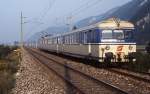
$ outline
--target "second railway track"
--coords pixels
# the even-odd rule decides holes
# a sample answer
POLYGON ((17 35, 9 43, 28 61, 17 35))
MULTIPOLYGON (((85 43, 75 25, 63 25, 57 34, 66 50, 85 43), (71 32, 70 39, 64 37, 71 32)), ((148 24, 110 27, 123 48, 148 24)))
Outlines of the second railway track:
POLYGON ((90 76, 79 71, 68 66, 66 62, 66 64, 59 63, 56 59, 55 61, 55 58, 51 59, 44 55, 43 55, 36 51, 34 51, 30 49, 27 50, 31 53, 29 54, 31 54, 42 63, 46 66, 54 71, 64 79, 78 89, 81 93, 88 94, 127 94, 127 92, 117 87, 107 83, 103 81, 101 81, 90 76))
POLYGON ((138 79, 137 80, 145 82, 150 83, 150 75, 147 73, 140 73, 127 70, 123 69, 110 68, 112 69, 107 69, 108 71, 117 73, 118 74, 130 77, 134 79, 138 79))

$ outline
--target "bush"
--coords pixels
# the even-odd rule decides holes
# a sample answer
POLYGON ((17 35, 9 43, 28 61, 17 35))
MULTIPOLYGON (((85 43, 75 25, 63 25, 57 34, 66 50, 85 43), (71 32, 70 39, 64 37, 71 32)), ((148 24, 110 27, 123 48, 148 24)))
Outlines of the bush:
POLYGON ((146 53, 142 52, 137 52, 136 55, 136 61, 137 62, 128 64, 128 68, 135 71, 148 72, 150 69, 150 55, 146 53))
POLYGON ((0 60, 1 58, 0 63, 0 94, 9 94, 9 93, 11 89, 15 84, 15 79, 14 75, 17 71, 19 68, 19 59, 18 52, 12 51, 18 48, 16 47, 12 47, 1 45, 0 46, 0 60))
POLYGON ((12 51, 16 49, 18 48, 16 46, 10 47, 11 46, 0 45, 0 59, 4 58, 12 51))
POLYGON ((13 88, 15 83, 15 80, 12 74, 8 72, 4 71, 2 71, 4 72, 0 71, 0 94, 8 94, 11 88, 13 88))

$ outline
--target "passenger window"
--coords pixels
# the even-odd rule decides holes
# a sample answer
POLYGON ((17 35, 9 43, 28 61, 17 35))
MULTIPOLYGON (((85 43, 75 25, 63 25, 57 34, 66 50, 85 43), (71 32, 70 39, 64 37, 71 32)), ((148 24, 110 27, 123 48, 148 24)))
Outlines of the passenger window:
POLYGON ((87 32, 85 32, 84 35, 84 43, 87 43, 87 32))
POLYGON ((87 43, 91 43, 92 37, 92 32, 93 31, 89 30, 87 35, 88 39, 87 37, 87 43))

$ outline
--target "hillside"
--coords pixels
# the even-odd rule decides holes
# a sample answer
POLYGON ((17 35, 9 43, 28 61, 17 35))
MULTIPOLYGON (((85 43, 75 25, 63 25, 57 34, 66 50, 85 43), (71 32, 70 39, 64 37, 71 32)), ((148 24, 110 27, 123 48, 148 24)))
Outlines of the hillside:
POLYGON ((110 10, 104 14, 92 17, 87 18, 82 20, 75 24, 78 28, 92 24, 111 17, 117 17, 123 20, 128 20, 134 23, 136 27, 135 38, 137 42, 137 44, 146 44, 150 39, 150 10, 150 0, 131 0, 133 1, 129 2, 126 4, 122 6, 118 7, 115 8, 110 10))
MULTIPOLYGON (((124 6, 117 7, 110 10, 103 14, 95 16, 89 17, 78 22, 73 25, 77 27, 78 28, 80 28, 88 25, 93 24, 105 19, 112 17, 117 17, 123 20, 128 20, 134 23, 136 26, 135 38, 138 44, 146 44, 150 39, 150 8, 150 0, 133 0, 129 2, 128 3, 123 5, 124 6)), ((33 40, 36 40, 40 37, 46 35, 56 34, 68 31, 68 28, 65 26, 60 26, 58 27, 50 27, 47 29, 43 31, 38 33, 33 36, 32 37, 33 40)))
POLYGON ((88 25, 99 22, 99 21, 112 17, 117 17, 123 20, 129 20, 139 11, 141 7, 139 7, 139 4, 144 0, 134 0, 130 2, 129 2, 126 4, 122 6, 114 8, 110 10, 103 14, 92 17, 87 18, 80 21, 76 23, 76 25, 78 28, 88 25), (96 19, 94 20, 92 22, 92 19, 96 19), (130 12, 131 11, 133 12, 130 12))
POLYGON ((150 0, 143 0, 143 4, 142 2, 140 6, 141 7, 139 11, 138 9, 138 11, 130 20, 135 24, 137 28, 136 37, 135 37, 139 44, 146 44, 149 40, 150 42, 150 0))

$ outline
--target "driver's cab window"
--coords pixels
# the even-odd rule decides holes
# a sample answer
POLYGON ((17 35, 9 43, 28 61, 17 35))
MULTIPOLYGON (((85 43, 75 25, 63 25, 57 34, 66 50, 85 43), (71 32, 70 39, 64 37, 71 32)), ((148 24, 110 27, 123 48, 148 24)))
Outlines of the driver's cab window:
POLYGON ((123 30, 114 30, 114 34, 113 35, 114 39, 124 39, 124 34, 123 30))
POLYGON ((132 39, 133 37, 133 32, 130 30, 125 30, 125 39, 132 39))
POLYGON ((102 33, 102 39, 112 39, 113 38, 112 34, 112 30, 103 30, 102 33))

